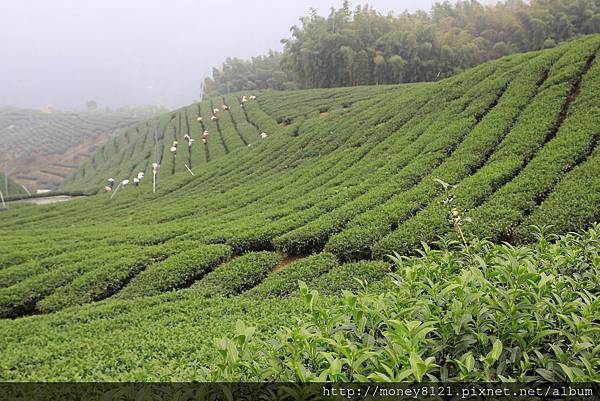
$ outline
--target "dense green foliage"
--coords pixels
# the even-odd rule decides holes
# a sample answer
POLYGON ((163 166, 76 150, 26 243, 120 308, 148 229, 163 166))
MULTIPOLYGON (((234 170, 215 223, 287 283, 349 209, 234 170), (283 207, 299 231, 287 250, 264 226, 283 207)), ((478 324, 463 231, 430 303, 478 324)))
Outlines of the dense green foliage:
POLYGON ((192 286, 191 289, 197 289, 202 296, 232 296, 240 294, 254 287, 259 283, 274 269, 278 262, 278 257, 276 253, 268 252, 258 252, 256 253, 249 253, 233 260, 219 267, 192 286))
POLYGON ((300 18, 301 26, 291 27, 292 38, 284 40, 285 47, 282 56, 256 57, 247 61, 228 59, 220 69, 214 69, 212 79, 205 80, 205 94, 209 96, 250 89, 286 89, 294 85, 300 88, 334 87, 408 82, 429 81, 449 76, 483 62, 513 53, 553 47, 558 43, 580 35, 600 32, 600 4, 594 0, 536 1, 529 2, 508 0, 499 2, 495 5, 484 5, 474 0, 453 3, 447 2, 436 3, 429 13, 422 11, 411 13, 405 12, 397 16, 381 14, 368 6, 358 6, 353 12, 346 0, 340 9, 332 9, 327 17, 318 16, 313 9, 308 16, 300 18))
POLYGON ((205 245, 189 251, 180 252, 164 261, 148 268, 135 277, 115 298, 131 298, 135 297, 156 295, 165 291, 189 286, 193 282, 209 272, 215 267, 231 256, 231 248, 225 245, 205 245))
POLYGON ((302 320, 296 321, 281 330, 275 340, 254 340, 252 328, 239 323, 233 336, 216 342, 221 349, 219 369, 212 369, 212 379, 226 380, 325 381, 378 381, 391 382, 432 380, 493 381, 599 381, 600 332, 594 323, 600 318, 598 291, 600 272, 600 225, 584 234, 565 236, 552 245, 544 237, 532 248, 519 248, 482 241, 472 243, 469 251, 457 249, 452 245, 440 243, 440 250, 424 249, 420 257, 396 257, 397 273, 392 276, 393 287, 380 296, 365 292, 345 292, 342 304, 332 304, 328 299, 320 300, 318 291, 301 288, 307 311, 302 320))
POLYGON ((0 374, 2 380, 179 380, 265 378, 364 378, 373 373, 397 378, 538 379, 596 380, 598 375, 598 229, 594 222, 600 220, 600 176, 598 169, 600 66, 596 56, 600 48, 600 36, 593 35, 552 49, 506 57, 434 83, 291 91, 242 92, 209 99, 141 123, 105 145, 70 181, 71 188, 99 190, 112 175, 118 182, 146 173, 139 186, 120 186, 119 190, 55 205, 25 206, 15 203, 0 213, 0 374), (257 356, 251 352, 284 325, 297 341, 257 356), (235 330, 238 318, 256 327, 256 343, 241 344, 235 330), (420 249, 423 257, 401 259, 392 267, 388 254, 412 255, 420 249), (155 194, 152 189, 151 162, 161 161, 155 194), (314 308, 297 323, 303 296, 314 308), (555 244, 552 235, 595 228, 579 236, 565 236, 555 244), (355 351, 378 357, 349 362, 355 351), (295 354, 303 349, 311 353, 309 363, 295 354), (354 312, 369 318, 366 325, 358 325, 354 312), (231 339, 214 345, 213 338, 225 336, 231 339), (319 320, 326 309, 332 313, 326 322, 319 320), (298 292, 298 281, 306 282, 308 289, 298 292), (227 353, 240 346, 237 360, 227 353), (199 136, 206 129, 209 134, 205 145, 199 136), (186 134, 197 140, 188 148, 186 134), (340 296, 345 289, 361 294, 340 296), (179 141, 175 152, 170 151, 173 140, 179 141), (530 223, 545 228, 532 232, 530 223), (506 239, 514 245, 497 245, 506 239))
POLYGON ((2 357, 0 376, 3 380, 151 381, 236 380, 364 380, 385 381, 447 379, 468 381, 509 379, 513 380, 598 381, 600 372, 598 366, 600 334, 594 322, 599 320, 600 226, 588 232, 556 238, 540 236, 535 244, 529 247, 498 246, 486 241, 472 241, 468 252, 454 243, 438 243, 439 249, 423 248, 419 257, 396 258, 396 273, 385 279, 388 290, 381 294, 363 290, 344 293, 343 297, 322 296, 310 287, 301 289, 301 297, 265 298, 261 297, 203 298, 191 289, 127 301, 111 301, 32 318, 0 321, 2 357))

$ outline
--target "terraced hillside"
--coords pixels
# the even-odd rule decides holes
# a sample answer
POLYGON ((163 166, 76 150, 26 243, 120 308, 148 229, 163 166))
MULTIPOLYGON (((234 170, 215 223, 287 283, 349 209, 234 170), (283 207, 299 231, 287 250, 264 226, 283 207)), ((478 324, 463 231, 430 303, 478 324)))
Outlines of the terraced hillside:
MULTIPOLYGON (((433 370, 435 377, 457 376, 474 356, 503 353, 491 336, 511 347, 511 367, 477 379, 540 377, 598 379, 599 349, 584 344, 598 344, 598 331, 587 330, 598 317, 598 233, 565 239, 555 248, 545 241, 548 234, 587 229, 600 219, 600 64, 597 60, 600 36, 592 36, 545 51, 510 56, 436 83, 289 92, 264 92, 240 106, 242 93, 205 101, 142 123, 106 144, 64 187, 98 189, 109 176, 121 181, 145 171, 141 184, 60 205, 13 208, 0 214, 0 317, 17 319, 0 321, 1 377, 6 379, 151 380, 224 378, 206 369, 206 361, 219 356, 212 337, 233 334, 238 317, 254 323, 262 339, 303 308, 297 289, 298 279, 332 296, 325 301, 333 308, 341 302, 340 290, 360 288, 353 278, 369 279, 371 293, 393 286, 385 277, 394 268, 386 254, 413 254, 423 241, 445 250, 463 242, 450 218, 449 207, 471 220, 461 226, 467 241, 474 237, 517 243, 534 240, 530 225, 549 225, 532 248, 497 248, 492 243, 472 241, 473 255, 468 249, 456 259, 425 247, 424 259, 397 260, 399 300, 415 300, 399 312, 421 322, 438 313, 462 324, 443 333, 448 348, 435 348, 433 359, 410 359, 410 365, 433 370), (538 321, 509 315, 530 291, 528 311, 544 312, 538 321), (459 301, 464 308, 481 307, 480 297, 507 301, 459 318, 459 301), (547 341, 561 348, 576 336, 579 345, 548 357, 547 341), (572 333, 578 329, 561 319, 572 314, 580 319, 582 338, 572 333), (160 163, 157 191, 153 194, 150 164, 160 163), (458 360, 449 373, 439 367, 448 352, 458 360), (496 327, 482 321, 492 313, 491 321, 523 323, 520 327, 496 327), (552 290, 571 295, 563 302, 553 298, 552 290), (527 343, 541 352, 522 356, 527 343), (419 293, 428 294, 432 303, 421 303, 419 293), (208 129, 207 144, 203 144, 199 133, 208 129), (453 286, 438 293, 437 282, 453 286), (439 181, 452 185, 448 195, 439 181), (184 134, 196 140, 189 148, 184 134), (178 141, 176 152, 170 152, 173 140, 178 141), (437 304, 436 313, 425 309, 437 304), (22 319, 31 314, 51 314, 22 319)), ((258 376, 239 367, 236 379, 258 376)), ((397 325, 399 336, 418 327, 397 325)), ((494 365, 500 356, 485 360, 494 365)))
POLYGON ((0 165, 7 163, 10 167, 11 178, 32 189, 56 187, 69 175, 76 171, 80 165, 96 152, 99 146, 114 136, 122 134, 124 129, 140 121, 151 117, 157 111, 151 108, 113 111, 73 112, 45 111, 5 107, 0 110, 0 165))

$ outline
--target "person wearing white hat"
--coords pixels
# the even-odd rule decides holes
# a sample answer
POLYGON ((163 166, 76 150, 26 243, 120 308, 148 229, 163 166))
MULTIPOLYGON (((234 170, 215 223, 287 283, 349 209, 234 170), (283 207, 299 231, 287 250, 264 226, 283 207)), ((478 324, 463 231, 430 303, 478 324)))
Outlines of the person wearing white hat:
POLYGON ((138 187, 140 183, 140 179, 138 179, 137 177, 133 179, 133 182, 136 187, 138 187))
POLYGON ((203 121, 203 117, 200 116, 197 118, 197 122, 202 123, 203 121))
POLYGON ((261 139, 266 139, 268 136, 268 134, 264 132, 263 131, 260 135, 261 139))

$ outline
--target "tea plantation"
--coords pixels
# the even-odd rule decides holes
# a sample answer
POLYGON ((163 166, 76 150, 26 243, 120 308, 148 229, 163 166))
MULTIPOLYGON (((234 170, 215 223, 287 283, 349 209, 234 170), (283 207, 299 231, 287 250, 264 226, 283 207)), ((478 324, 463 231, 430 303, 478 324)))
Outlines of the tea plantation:
POLYGON ((0 379, 15 381, 170 381, 219 380, 368 381, 437 380, 600 381, 600 228, 595 222, 600 221, 600 36, 594 35, 541 52, 512 55, 435 83, 279 92, 238 93, 209 99, 137 124, 106 144, 61 187, 98 194, 58 205, 36 206, 15 203, 0 215, 0 379), (111 193, 101 191, 110 177, 117 180, 111 193), (144 172, 139 186, 121 184, 144 172), (160 164, 153 192, 152 163, 160 164))

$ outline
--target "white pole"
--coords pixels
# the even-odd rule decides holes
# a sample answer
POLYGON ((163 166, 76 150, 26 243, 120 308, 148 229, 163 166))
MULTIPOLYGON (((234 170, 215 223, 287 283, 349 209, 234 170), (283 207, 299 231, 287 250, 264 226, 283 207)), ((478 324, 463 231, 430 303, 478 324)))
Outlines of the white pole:
POLYGON ((4 173, 5 183, 4 181, 5 187, 5 192, 7 195, 7 196, 9 195, 8 188, 8 169, 7 164, 5 164, 4 169, 4 173))
POLYGON ((0 192, 0 198, 2 202, 2 204, 5 209, 9 209, 8 208, 5 203, 4 198, 1 191, 0 192))
POLYGON ((189 168, 187 164, 185 164, 186 169, 189 171, 192 176, 194 176, 194 174, 190 168, 189 168))
POLYGON ((26 185, 21 185, 26 192, 27 192, 29 196, 32 196, 30 192, 25 186, 26 185))
POLYGON ((122 183, 123 182, 120 182, 115 190, 112 194, 110 199, 114 199, 113 198, 116 194, 118 190, 122 183))

